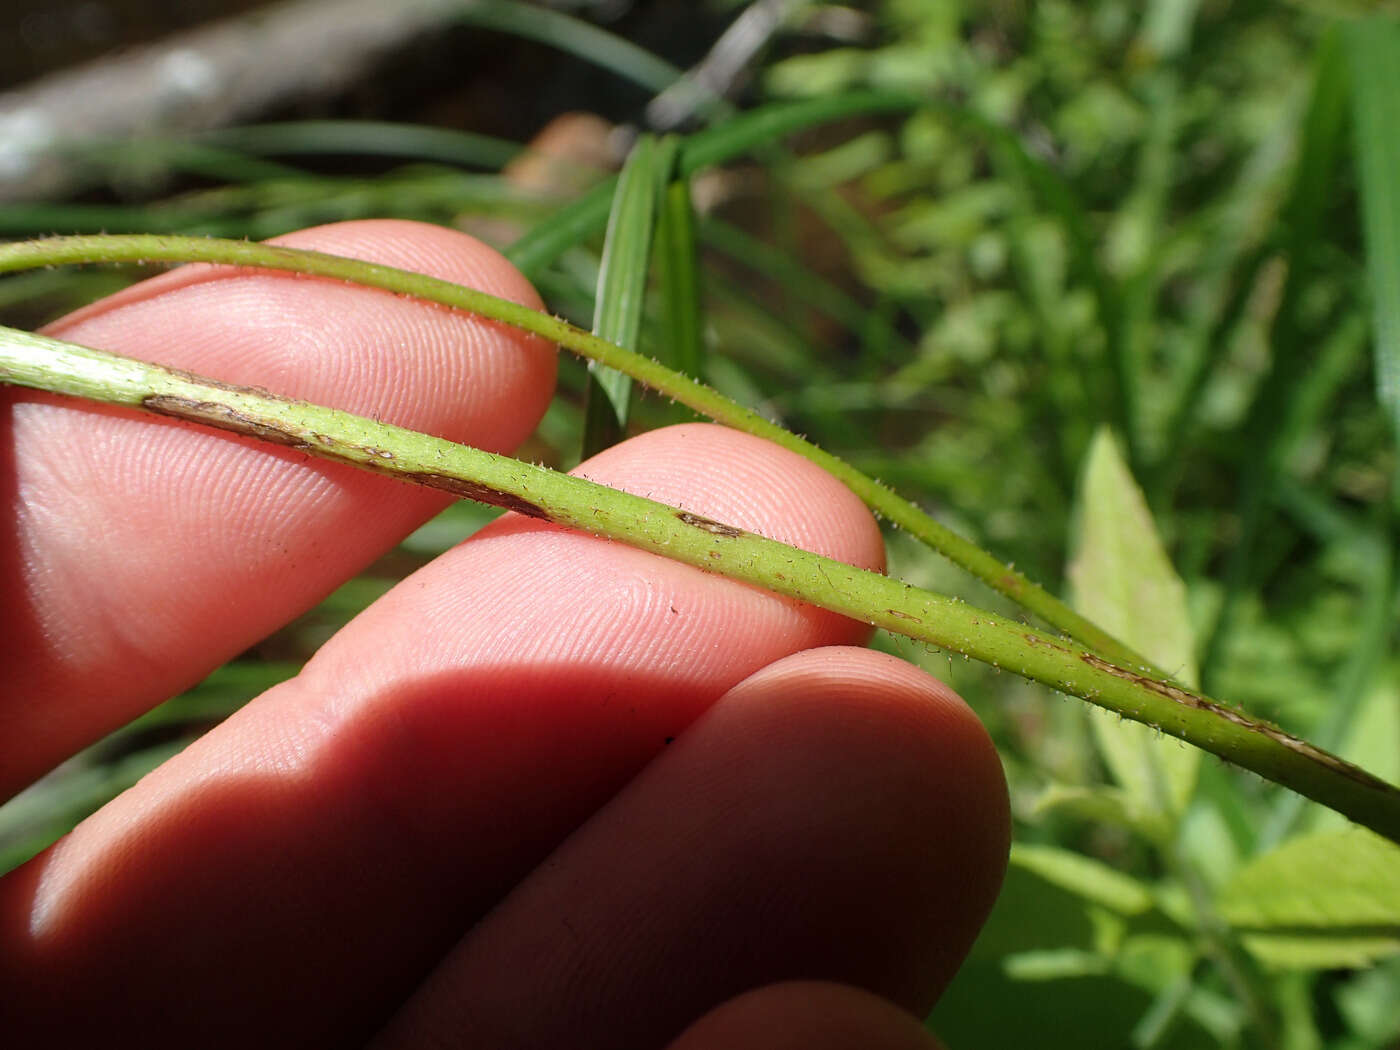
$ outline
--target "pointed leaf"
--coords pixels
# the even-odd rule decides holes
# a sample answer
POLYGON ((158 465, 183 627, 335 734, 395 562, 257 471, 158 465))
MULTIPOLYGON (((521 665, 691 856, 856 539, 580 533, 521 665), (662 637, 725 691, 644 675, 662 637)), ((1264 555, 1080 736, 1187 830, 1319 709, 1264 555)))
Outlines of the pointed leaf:
MULTIPOLYGON (((595 301, 593 334, 631 350, 636 350, 648 275, 659 182, 656 172, 657 148, 654 138, 645 134, 637 141, 619 177, 607 228, 595 301)), ((627 425, 633 380, 618 371, 590 362, 583 454, 586 458, 619 441, 627 425)), ((674 147, 668 154, 673 163, 674 147)))
POLYGON ((700 283, 694 216, 688 179, 678 178, 666 187, 657 236, 657 250, 661 280, 662 339, 658 348, 658 358, 670 366, 695 378, 703 378, 704 352, 700 283))
POLYGON ((1377 17, 1354 22, 1346 28, 1351 70, 1358 175, 1375 330, 1376 380, 1379 401, 1396 435, 1400 437, 1400 138, 1395 131, 1400 122, 1400 23, 1391 18, 1377 17))
POLYGON ((1122 915, 1135 915, 1149 910, 1155 902, 1149 888, 1137 880, 1099 861, 1072 851, 1056 847, 1014 844, 1010 856, 1010 864, 1032 872, 1053 885, 1122 915))
POLYGON ((1385 955, 1400 952, 1400 847, 1368 831, 1355 827, 1292 839, 1243 868, 1220 894, 1220 914, 1241 933, 1248 948, 1267 964, 1281 967, 1304 968, 1359 966, 1385 955))
MULTIPOLYGON (((1106 427, 1093 438, 1083 474, 1077 503, 1074 554, 1068 570, 1076 609, 1188 685, 1195 682, 1194 643, 1186 605, 1185 589, 1166 556, 1143 497, 1106 427)), ((1158 834, 1166 833, 1185 807, 1194 789, 1201 754, 1141 725, 1125 722, 1098 708, 1088 711, 1097 745, 1115 780, 1125 789, 1144 823, 1158 834)))

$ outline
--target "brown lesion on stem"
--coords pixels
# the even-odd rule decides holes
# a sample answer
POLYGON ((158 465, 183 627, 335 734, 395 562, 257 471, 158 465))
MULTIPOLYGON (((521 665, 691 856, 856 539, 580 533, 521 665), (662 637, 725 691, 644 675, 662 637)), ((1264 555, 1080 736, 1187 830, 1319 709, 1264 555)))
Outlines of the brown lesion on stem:
POLYGON ((1338 757, 1265 722, 1251 718, 1242 713, 1172 684, 1130 671, 1088 652, 1080 653, 1080 659, 1091 667, 1130 682, 1189 708, 1206 712, 1251 732, 1257 733, 1363 786, 1390 794, 1397 794, 1396 787, 1338 757))
POLYGON ((541 520, 551 520, 550 516, 543 508, 514 494, 458 478, 435 473, 394 471, 391 476, 451 493, 457 496, 496 506, 541 520))
POLYGON ((681 511, 676 514, 676 518, 684 524, 694 527, 712 535, 733 538, 744 536, 744 530, 698 515, 689 512, 681 511))
POLYGON ((313 453, 323 458, 371 469, 395 478, 444 491, 456 496, 500 507, 539 519, 549 520, 549 514, 539 506, 514 494, 475 482, 434 472, 394 469, 388 466, 395 458, 391 451, 374 446, 346 444, 328 435, 314 434, 309 438, 296 431, 250 415, 222 402, 193 399, 170 395, 150 395, 142 399, 141 406, 152 413, 206 425, 262 441, 313 453))
POLYGON ((204 424, 267 442, 304 450, 313 446, 299 434, 243 413, 229 405, 221 402, 199 400, 170 395, 148 395, 141 400, 141 408, 156 414, 204 424))

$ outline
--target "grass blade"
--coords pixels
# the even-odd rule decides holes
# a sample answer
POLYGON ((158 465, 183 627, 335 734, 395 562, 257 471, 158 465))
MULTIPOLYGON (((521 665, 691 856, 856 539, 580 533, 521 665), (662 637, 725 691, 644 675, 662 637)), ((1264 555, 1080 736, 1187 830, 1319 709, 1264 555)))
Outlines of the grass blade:
POLYGON ((607 222, 617 183, 616 178, 609 178, 596 185, 581 197, 551 214, 504 250, 504 255, 528 278, 533 280, 562 254, 595 235, 607 222))
MULTIPOLYGON (((1257 572, 1257 548, 1266 523, 1266 509, 1278 479, 1288 437, 1284 430, 1297 416, 1299 398, 1307 400, 1307 387, 1315 381, 1317 324, 1307 317, 1305 289, 1324 264, 1316 249, 1334 197, 1329 193, 1341 156, 1345 114, 1341 95, 1343 67, 1338 64, 1335 34, 1327 34, 1318 43, 1314 83, 1298 151, 1299 159, 1282 213, 1286 230, 1281 248, 1288 267, 1283 290, 1267 331, 1272 353, 1268 374, 1257 390, 1240 434, 1238 460, 1242 467, 1237 513, 1240 523, 1225 569, 1225 592, 1213 627, 1208 633, 1201 663, 1202 682, 1208 689, 1230 646, 1240 602, 1257 572)), ((1335 317, 1322 330, 1336 328, 1335 317)))
POLYGON ((677 178, 665 187, 658 224, 657 247, 661 286, 662 338, 658 347, 658 358, 672 367, 697 379, 703 378, 705 353, 703 327, 701 282, 694 212, 688 179, 677 178))
MULTIPOLYGON (((664 160, 653 136, 643 135, 634 146, 618 180, 603 250, 594 309, 593 335, 634 351, 637 345, 650 260, 659 181, 656 169, 664 160)), ((631 378, 616 370, 590 361, 582 455, 586 458, 618 442, 626 428, 633 385, 631 378)), ((674 159, 674 145, 666 150, 674 159)))
POLYGON ((244 126, 218 130, 199 136, 200 141, 251 154, 294 155, 335 154, 408 158, 454 165, 498 169, 523 151, 521 146, 507 140, 481 134, 430 126, 354 120, 308 120, 244 126))
POLYGON ((836 321, 852 333, 861 333, 869 321, 865 307, 839 288, 824 279, 785 251, 719 219, 707 218, 702 225, 701 236, 704 242, 762 278, 773 282, 796 301, 836 321))
POLYGON ((543 43, 606 69, 651 91, 659 93, 684 76, 684 71, 657 57, 647 50, 588 22, 539 5, 521 3, 514 0, 477 0, 473 3, 461 5, 460 18, 464 22, 543 43))
POLYGON ((1400 437, 1400 136, 1400 21, 1377 17, 1349 24, 1346 39, 1352 75, 1352 97, 1357 165, 1373 313, 1377 394, 1394 432, 1400 437))
MULTIPOLYGON (((846 94, 797 102, 781 102, 764 106, 729 120, 721 126, 688 136, 680 144, 676 165, 678 176, 689 176, 706 167, 721 164, 808 127, 854 115, 915 109, 922 104, 918 98, 904 93, 865 91, 854 91, 846 94)), ((570 248, 584 242, 602 230, 609 214, 616 181, 610 179, 594 187, 579 199, 556 212, 511 245, 504 253, 516 267, 531 279, 570 248)))
POLYGON ((900 92, 876 91, 854 91, 843 94, 801 101, 776 103, 753 110, 727 121, 723 125, 689 136, 683 144, 678 162, 680 174, 691 174, 705 167, 721 163, 808 127, 852 116, 914 109, 926 103, 915 96, 900 92))

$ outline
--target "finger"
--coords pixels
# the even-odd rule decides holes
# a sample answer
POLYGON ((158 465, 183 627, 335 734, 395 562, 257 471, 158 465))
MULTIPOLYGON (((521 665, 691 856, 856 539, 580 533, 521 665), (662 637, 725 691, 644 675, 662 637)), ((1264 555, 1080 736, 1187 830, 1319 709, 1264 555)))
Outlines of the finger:
MULTIPOLYGON (((157 1033, 177 1045, 266 1045, 263 1029, 274 1019, 284 1046, 342 1045, 376 1028, 457 937, 716 698, 749 673, 797 649, 864 639, 868 631, 849 620, 626 547, 510 515, 407 579, 324 647, 302 675, 265 695, 147 778, 0 885, 0 995, 25 987, 19 1031, 53 1024, 157 1033)), ((718 427, 694 425, 646 434, 589 461, 588 475, 860 565, 880 565, 882 542, 870 514, 849 491, 809 462, 764 441, 718 427)))
MULTIPOLYGON (((6 390, 0 405, 9 415, 11 441, 0 457, 0 482, 16 513, 0 540, 0 584, 7 595, 0 646, 6 681, 0 692, 0 737, 12 752, 0 760, 0 799, 78 748, 198 679, 318 600, 447 503, 439 494, 239 438, 148 416, 36 393, 6 390)), ((243 384, 252 384, 493 449, 508 450, 530 433, 553 388, 554 352, 540 340, 469 315, 345 283, 199 265, 144 282, 55 324, 59 336, 243 384)), ((280 243, 362 257, 450 278, 536 307, 539 301, 523 278, 497 253, 462 233, 407 222, 354 222, 281 237, 280 243)))
POLYGON ((894 657, 862 650, 826 649, 800 653, 766 668, 737 687, 565 843, 457 946, 379 1040, 380 1050, 434 1045, 640 1048, 660 1045, 696 1018, 746 989, 800 977, 855 984, 922 1016, 961 963, 1000 886, 1008 845, 1008 805, 1001 768, 986 733, 965 705, 942 684, 894 657))
POLYGON ((941 1044, 913 1017, 880 998, 862 990, 838 984, 812 981, 794 981, 754 990, 724 1004, 704 1016, 668 1046, 668 1050, 941 1050, 941 1044))

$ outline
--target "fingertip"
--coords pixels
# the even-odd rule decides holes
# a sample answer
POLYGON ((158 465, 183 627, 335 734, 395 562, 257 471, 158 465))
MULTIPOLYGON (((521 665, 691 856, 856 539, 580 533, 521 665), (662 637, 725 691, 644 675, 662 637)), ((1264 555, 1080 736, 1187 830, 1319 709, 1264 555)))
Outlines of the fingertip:
POLYGON ((787 544, 874 571, 883 571, 885 560, 883 540, 875 518, 855 494, 825 470, 803 456, 754 435, 716 424, 696 423, 671 426, 638 435, 595 456, 573 472, 594 481, 701 514, 787 544))
MULTIPOLYGON (((998 754, 983 724, 961 696, 945 683, 912 664, 890 654, 853 646, 835 645, 800 651, 766 666, 730 691, 729 700, 741 700, 756 696, 794 716, 805 705, 825 705, 835 734, 847 722, 886 729, 891 736, 946 750, 970 794, 987 802, 988 827, 1009 825, 1004 775, 998 754)), ((767 731, 782 732, 783 716, 770 716, 767 731)))
MULTIPOLYGON (((60 319, 46 329, 53 335, 210 376, 223 382, 260 387, 497 451, 509 451, 527 437, 548 405, 557 373, 555 348, 545 340, 512 326, 430 303, 336 280, 251 268, 195 264, 149 279, 60 319)), ((434 276, 539 310, 542 302, 526 278, 496 250, 467 234, 431 224, 402 220, 358 220, 306 228, 271 239, 270 243, 359 259, 434 276)))
POLYGON ((792 981, 758 988, 726 1002, 703 1016, 669 1045, 668 1050, 942 1050, 941 1044, 911 1015, 870 992, 847 985, 816 981, 792 981))
POLYGON ((1004 780, 983 732, 953 693, 920 671, 880 654, 836 650, 797 654, 745 680, 727 693, 560 847, 464 938, 397 1018, 383 1046, 406 1046, 450 1033, 485 1044, 650 1046, 743 990, 813 977, 870 990, 919 1016, 928 1010, 961 964, 996 897, 1005 867, 1008 823, 1004 780), (546 964, 536 964, 543 943, 551 945, 546 964))
MULTIPOLYGON (((0 465, 0 482, 18 509, 0 569, 18 599, 9 606, 0 663, 13 671, 13 695, 56 697, 55 705, 5 705, 0 724, 29 743, 26 753, 0 772, 0 794, 8 794, 74 751, 183 688, 314 604, 445 505, 445 495, 215 431, 30 391, 10 391, 10 458, 0 465)), ((195 265, 140 283, 56 322, 49 330, 66 339, 209 376, 221 382, 255 386, 492 450, 507 452, 529 436, 553 394, 554 349, 536 336, 470 314, 346 282, 245 268, 195 265)), ((536 307, 540 301, 523 276, 497 252, 464 233, 412 221, 359 221, 299 230, 278 242, 418 270, 536 307)))
POLYGON ((926 941, 902 959, 875 952, 866 960, 868 984, 916 1013, 928 1010, 964 958, 1001 889, 1010 845, 1010 808, 1004 772, 988 733, 966 703, 947 685, 904 660, 867 649, 837 646, 801 651, 767 666, 729 691, 696 728, 728 762, 710 769, 710 778, 745 774, 758 816, 780 854, 787 839, 791 859, 810 853, 807 814, 819 813, 851 843, 860 843, 854 857, 813 858, 803 891, 829 903, 848 899, 849 886, 878 884, 873 871, 890 880, 881 892, 868 892, 860 906, 868 923, 926 941))

